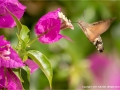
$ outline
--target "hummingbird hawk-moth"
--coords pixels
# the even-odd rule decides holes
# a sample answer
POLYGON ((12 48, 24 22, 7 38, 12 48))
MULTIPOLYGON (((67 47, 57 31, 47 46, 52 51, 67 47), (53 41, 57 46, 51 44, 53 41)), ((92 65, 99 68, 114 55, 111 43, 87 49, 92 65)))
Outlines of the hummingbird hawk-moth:
POLYGON ((108 30, 108 29, 113 21, 115 20, 115 18, 111 18, 109 19, 103 20, 89 24, 89 23, 83 21, 79 21, 78 24, 82 30, 88 38, 96 47, 99 52, 103 52, 104 49, 102 40, 103 39, 99 36, 103 33, 107 30, 108 30))

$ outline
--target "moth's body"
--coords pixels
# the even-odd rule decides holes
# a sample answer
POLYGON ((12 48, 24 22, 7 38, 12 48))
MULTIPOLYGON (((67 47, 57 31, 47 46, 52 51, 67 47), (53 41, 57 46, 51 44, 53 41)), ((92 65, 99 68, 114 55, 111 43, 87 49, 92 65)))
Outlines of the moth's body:
POLYGON ((92 42, 96 47, 99 52, 103 52, 104 49, 102 39, 99 35, 96 39, 95 37, 95 40, 92 42))
POLYGON ((102 40, 100 36, 100 35, 106 31, 110 26, 110 24, 111 24, 114 19, 115 21, 115 18, 110 18, 112 19, 103 20, 96 22, 95 22, 91 24, 85 23, 87 22, 79 21, 78 23, 82 30, 91 42, 95 45, 99 52, 103 52, 104 49, 102 40))

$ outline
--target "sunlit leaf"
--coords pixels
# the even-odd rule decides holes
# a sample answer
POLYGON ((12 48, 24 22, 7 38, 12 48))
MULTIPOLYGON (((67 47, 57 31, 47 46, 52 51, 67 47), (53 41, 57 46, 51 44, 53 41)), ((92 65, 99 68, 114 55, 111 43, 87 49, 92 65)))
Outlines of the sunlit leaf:
POLYGON ((27 44, 29 41, 29 35, 28 34, 30 30, 29 30, 27 26, 23 25, 22 24, 22 28, 20 32, 20 38, 27 44))
POLYGON ((16 34, 18 38, 19 42, 17 46, 18 46, 17 49, 25 49, 26 48, 26 44, 25 43, 18 34, 16 34))
POLYGON ((27 43, 28 43, 30 39, 28 34, 30 30, 24 25, 22 25, 22 28, 20 32, 20 35, 16 34, 18 38, 19 42, 17 46, 18 49, 25 49, 27 45, 27 43))
POLYGON ((29 57, 25 54, 23 57, 23 62, 27 60, 28 58, 29 57))
POLYGON ((28 55, 35 63, 36 61, 36 65, 37 63, 40 68, 44 73, 48 79, 50 86, 51 89, 52 87, 52 81, 53 71, 50 63, 46 56, 41 53, 41 52, 34 50, 30 50, 29 52, 28 50, 28 55))

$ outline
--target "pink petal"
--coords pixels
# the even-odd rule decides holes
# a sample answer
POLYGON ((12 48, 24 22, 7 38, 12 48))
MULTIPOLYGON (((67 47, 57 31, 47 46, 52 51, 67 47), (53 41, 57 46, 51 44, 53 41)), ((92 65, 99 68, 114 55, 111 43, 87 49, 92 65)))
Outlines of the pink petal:
POLYGON ((74 43, 74 41, 68 37, 67 36, 63 36, 62 34, 62 37, 74 43))
POLYGON ((2 66, 11 68, 15 68, 24 66, 24 65, 21 59, 17 53, 16 52, 16 51, 11 48, 9 41, 5 40, 4 41, 4 36, 0 36, 0 68, 2 66))
POLYGON ((11 51, 10 58, 9 60, 5 60, 1 58, 0 59, 0 68, 2 66, 12 68, 16 68, 24 66, 24 65, 21 59, 15 51, 11 48, 10 53, 11 51))
POLYGON ((61 39, 62 37, 63 36, 59 34, 60 30, 60 26, 61 22, 58 17, 58 13, 60 10, 59 8, 58 10, 51 12, 48 13, 42 17, 40 19, 36 25, 35 27, 35 31, 37 35, 39 35, 47 31, 48 31, 48 32, 39 38, 39 41, 46 44, 53 43, 61 39))
POLYGON ((106 55, 97 53, 95 53, 93 54, 88 57, 90 61, 91 65, 90 69, 92 70, 93 74, 95 77, 97 81, 98 82, 102 82, 103 80, 104 73, 107 71, 105 71, 108 66, 110 62, 108 57, 106 55))
POLYGON ((3 88, 7 88, 7 90, 22 90, 22 85, 20 81, 17 77, 12 71, 11 69, 7 69, 7 67, 5 72, 3 67, 0 67, 0 77, 1 75, 0 81, 2 78, 3 82, 0 82, 0 86, 3 88), (7 86, 6 84, 7 82, 7 86), (7 81, 6 82, 6 80, 7 80, 7 81))
POLYGON ((11 42, 4 40, 4 35, 0 36, 0 46, 3 46, 7 44, 11 44, 9 43, 11 42))
POLYGON ((59 25, 60 21, 58 18, 58 11, 59 13, 60 9, 57 10, 56 10, 52 12, 50 12, 45 15, 41 17, 35 26, 35 30, 36 34, 40 35, 41 34, 49 29, 53 28, 58 22, 59 25))
POLYGON ((57 25, 56 25, 55 21, 53 25, 54 27, 55 28, 53 28, 49 31, 48 32, 48 33, 44 35, 39 38, 39 41, 46 44, 51 43, 53 43, 57 41, 63 37, 59 34, 60 30, 60 22, 58 20, 57 25), (54 26, 55 24, 56 26, 54 26))
POLYGON ((14 21, 10 15, 6 10, 5 8, 6 8, 11 12, 19 19, 23 16, 24 12, 26 7, 22 5, 22 4, 17 1, 19 0, 5 0, 3 1, 4 0, 0 1, 0 28, 10 28, 15 26, 16 25, 14 21))
MULTIPOLYGON (((120 86, 120 71, 119 62, 117 63, 115 59, 113 62, 112 60, 109 66, 109 68, 108 66, 105 74, 105 83, 107 83, 107 85, 112 86, 120 86)), ((116 89, 114 90, 119 90, 120 88, 116 89)))
POLYGON ((31 74, 32 73, 40 67, 33 61, 29 59, 27 60, 23 63, 27 64, 30 69, 31 74))
POLYGON ((4 68, 2 67, 0 67, 0 89, 4 87, 5 85, 4 72, 4 68))

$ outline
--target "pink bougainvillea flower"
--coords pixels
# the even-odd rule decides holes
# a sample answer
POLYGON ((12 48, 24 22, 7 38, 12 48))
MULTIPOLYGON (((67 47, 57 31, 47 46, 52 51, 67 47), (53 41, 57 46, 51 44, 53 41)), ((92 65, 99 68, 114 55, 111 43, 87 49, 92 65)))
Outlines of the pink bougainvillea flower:
MULTIPOLYGON (((111 55, 112 56, 110 56, 103 54, 101 54, 95 53, 91 55, 90 54, 89 59, 91 63, 91 67, 90 68, 92 71, 94 77, 92 78, 94 78, 93 81, 92 86, 106 86, 106 88, 103 88, 106 90, 120 90, 120 70, 119 59, 115 59, 117 58, 111 55), (113 86, 113 88, 111 88, 109 87, 108 89, 107 86, 113 86)), ((98 90, 103 90, 103 89, 102 87, 101 89, 98 90)), ((92 90, 94 89, 89 89, 92 90)))
POLYGON ((61 35, 60 33, 59 35, 60 30, 62 30, 68 28, 74 29, 73 25, 72 25, 70 20, 69 20, 64 16, 62 12, 60 12, 60 8, 57 9, 57 10, 50 12, 45 15, 41 17, 35 26, 35 32, 38 36, 39 37, 39 41, 46 44, 53 43, 61 39, 62 38, 66 38, 68 40, 72 41, 69 37, 61 35))
POLYGON ((0 36, 0 67, 3 66, 4 67, 13 68, 22 67, 24 65, 21 59, 15 51, 15 50, 12 49, 10 45, 10 42, 9 42, 5 40, 4 41, 4 36, 0 36))
POLYGON ((0 0, 0 28, 10 28, 15 26, 16 24, 11 16, 6 9, 6 8, 11 12, 19 19, 22 17, 26 8, 26 7, 21 4, 18 0, 0 0))
MULTIPOLYGON (((119 60, 115 60, 115 57, 112 62, 111 60, 109 67, 108 66, 105 74, 105 77, 103 78, 107 79, 103 81, 109 86, 120 86, 120 63, 119 60), (116 61, 117 61, 117 62, 116 63, 116 61)), ((120 90, 120 87, 117 89, 112 89, 115 90, 120 90)))
POLYGON ((12 71, 12 70, 7 68, 1 67, 0 68, 0 90, 22 90, 22 84, 21 84, 19 79, 17 77, 12 71))
POLYGON ((91 67, 90 67, 92 71, 97 79, 102 80, 103 74, 105 71, 105 70, 109 64, 109 60, 107 56, 103 54, 102 54, 95 53, 91 55, 90 54, 89 59, 91 63, 91 67))
POLYGON ((33 61, 29 59, 24 62, 30 69, 30 73, 32 73, 40 67, 33 61))

